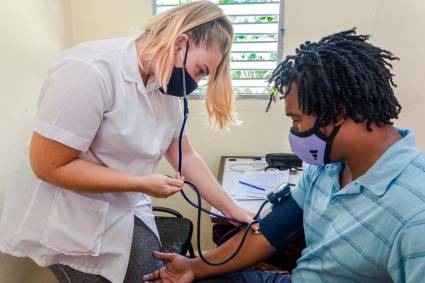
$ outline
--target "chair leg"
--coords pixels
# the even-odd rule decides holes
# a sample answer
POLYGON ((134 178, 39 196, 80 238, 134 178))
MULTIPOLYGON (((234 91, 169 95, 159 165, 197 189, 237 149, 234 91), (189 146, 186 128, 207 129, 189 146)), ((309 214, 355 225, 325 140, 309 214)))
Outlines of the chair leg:
POLYGON ((188 249, 190 258, 195 258, 195 255, 193 247, 191 243, 189 243, 189 247, 188 249))

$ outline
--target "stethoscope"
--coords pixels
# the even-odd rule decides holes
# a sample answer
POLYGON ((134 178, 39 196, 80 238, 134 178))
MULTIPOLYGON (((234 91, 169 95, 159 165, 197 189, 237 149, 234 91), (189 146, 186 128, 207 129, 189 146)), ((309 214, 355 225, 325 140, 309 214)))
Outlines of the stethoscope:
MULTIPOLYGON (((250 229, 253 224, 259 223, 259 217, 265 205, 269 202, 273 204, 277 203, 281 199, 286 198, 290 193, 290 188, 288 183, 283 183, 275 190, 267 195, 267 199, 261 205, 252 222, 247 225, 245 223, 233 218, 220 215, 202 208, 202 200, 199 192, 196 186, 188 180, 184 180, 184 183, 190 186, 195 193, 197 200, 197 204, 193 203, 182 189, 181 193, 184 199, 191 205, 197 209, 197 225, 196 234, 197 247, 200 258, 207 264, 214 266, 224 265, 236 257, 243 245, 250 229), (245 224, 246 226, 240 243, 233 253, 227 259, 217 262, 212 262, 206 259, 202 252, 200 235, 201 225, 201 214, 202 212, 206 213, 219 219, 240 224, 223 235, 218 242, 219 245, 222 241, 241 229, 245 224)), ((178 148, 179 159, 178 164, 178 171, 181 177, 182 175, 182 165, 183 161, 182 150, 182 143, 183 135, 189 113, 187 93, 186 91, 185 68, 184 64, 182 69, 183 87, 183 122, 179 133, 178 148)), ((183 54, 181 50, 182 56, 183 60, 183 54)))

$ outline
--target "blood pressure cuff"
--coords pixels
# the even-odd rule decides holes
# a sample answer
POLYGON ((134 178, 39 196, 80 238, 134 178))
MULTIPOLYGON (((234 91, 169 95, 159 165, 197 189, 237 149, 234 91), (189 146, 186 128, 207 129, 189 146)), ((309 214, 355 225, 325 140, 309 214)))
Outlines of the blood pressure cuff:
POLYGON ((303 235, 303 211, 295 201, 290 194, 289 195, 272 206, 271 212, 259 221, 260 230, 273 247, 278 250, 285 248, 289 244, 303 235))

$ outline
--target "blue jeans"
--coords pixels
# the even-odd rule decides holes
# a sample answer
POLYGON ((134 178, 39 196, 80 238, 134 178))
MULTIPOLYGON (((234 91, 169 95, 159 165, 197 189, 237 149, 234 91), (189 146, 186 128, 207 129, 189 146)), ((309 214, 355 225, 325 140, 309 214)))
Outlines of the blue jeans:
POLYGON ((261 283, 291 283, 291 275, 274 272, 269 272, 258 270, 252 269, 248 269, 243 271, 210 278, 197 281, 197 282, 202 283, 261 283))

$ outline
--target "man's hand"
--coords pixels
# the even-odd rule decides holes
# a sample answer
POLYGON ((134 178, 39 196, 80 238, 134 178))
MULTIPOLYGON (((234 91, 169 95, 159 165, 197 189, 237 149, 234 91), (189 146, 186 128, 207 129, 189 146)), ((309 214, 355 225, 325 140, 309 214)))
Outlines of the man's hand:
POLYGON ((173 253, 167 253, 153 252, 153 257, 166 263, 166 266, 154 272, 143 277, 144 282, 160 282, 167 283, 171 282, 180 283, 189 283, 195 281, 195 275, 192 270, 191 265, 191 260, 183 256, 173 253))

